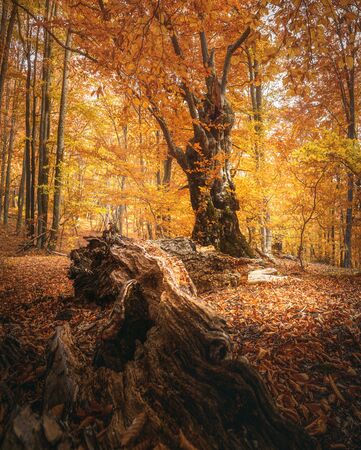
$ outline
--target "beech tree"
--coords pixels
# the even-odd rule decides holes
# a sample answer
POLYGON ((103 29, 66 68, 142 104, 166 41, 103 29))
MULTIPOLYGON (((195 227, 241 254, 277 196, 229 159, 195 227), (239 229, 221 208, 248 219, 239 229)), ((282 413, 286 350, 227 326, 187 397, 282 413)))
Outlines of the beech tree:
POLYGON ((65 44, 67 48, 65 48, 62 78, 62 86, 60 104, 59 117, 57 135, 56 163, 55 168, 54 193, 52 226, 50 239, 51 239, 50 247, 53 249, 55 248, 58 235, 60 219, 60 205, 62 181, 62 167, 64 156, 64 134, 68 85, 68 74, 70 54, 71 54, 69 47, 71 43, 71 32, 70 28, 67 32, 67 36, 65 44))
POLYGON ((213 2, 204 2, 196 5, 192 2, 186 2, 181 5, 146 2, 131 5, 126 2, 116 5, 99 3, 99 10, 81 5, 74 11, 69 3, 69 12, 75 23, 75 27, 92 38, 83 40, 82 44, 98 63, 98 71, 112 70, 118 75, 120 83, 140 98, 157 121, 167 143, 169 155, 173 157, 186 174, 195 221, 192 237, 203 245, 212 244, 223 252, 236 256, 253 254, 240 230, 237 215, 239 207, 231 174, 230 155, 232 151, 231 135, 234 122, 234 113, 231 104, 227 98, 227 86, 232 75, 232 58, 252 33, 251 29, 258 21, 249 10, 256 9, 251 3, 241 9, 213 2), (171 125, 176 110, 185 117, 193 134, 184 133, 171 125), (98 40, 112 42, 111 50, 104 45, 95 47, 89 43, 96 36, 98 40), (227 28, 213 18, 215 9, 227 24, 227 28), (130 48, 125 44, 137 36, 130 48), (208 37, 217 30, 217 36, 213 38, 208 37))
MULTIPOLYGON (((42 248, 45 246, 48 220, 49 196, 48 190, 49 170, 49 155, 48 142, 50 135, 50 128, 51 122, 50 118, 51 106, 50 88, 51 78, 51 67, 50 60, 52 52, 52 37, 46 28, 45 31, 44 48, 43 54, 42 81, 41 114, 40 120, 39 141, 38 183, 38 190, 37 194, 38 206, 38 221, 37 226, 38 246, 42 248)), ((47 22, 51 21, 56 11, 56 3, 50 0, 46 0, 44 17, 47 22)))
POLYGON ((319 161, 332 163, 319 188, 317 209, 304 234, 304 260, 319 259, 345 264, 346 257, 359 265, 359 172, 354 163, 359 153, 357 139, 351 139, 353 151, 347 143, 343 156, 340 146, 327 143, 327 128, 339 135, 338 143, 351 132, 353 102, 356 133, 359 102, 357 95, 359 56, 358 8, 350 1, 324 3, 288 1, 259 2, 254 1, 160 2, 118 2, 75 3, 67 0, 39 5, 27 0, 3 1, 2 19, 5 24, 1 38, 4 45, 13 5, 17 7, 8 55, 8 70, 4 85, 1 141, 0 202, 1 217, 3 212, 11 123, 11 88, 15 77, 19 83, 19 111, 16 128, 17 135, 10 169, 9 214, 16 204, 20 231, 24 207, 29 238, 50 251, 55 250, 55 234, 59 236, 59 248, 64 233, 74 233, 74 240, 84 219, 91 229, 102 230, 111 221, 125 235, 149 238, 192 234, 202 244, 209 244, 234 255, 249 254, 251 246, 270 254, 273 240, 278 247, 297 255, 300 234, 294 232, 302 221, 301 210, 290 203, 313 205, 312 195, 304 194, 313 183, 312 172, 317 173, 319 161), (300 183, 294 180, 292 164, 296 150, 303 147, 310 141, 316 159, 310 162, 311 168, 300 183), (61 90, 64 79, 64 56, 66 52, 73 54, 68 110, 64 113, 61 90), (65 42, 68 27, 73 30, 73 43, 65 42), (17 53, 25 61, 20 71, 16 69, 17 53), (319 208, 331 208, 332 213, 320 217, 319 208), (248 231, 246 242, 239 228, 248 231), (330 154, 323 154, 324 143, 330 154))
MULTIPOLYGON (((307 0, 299 5, 296 16, 293 20, 292 30, 289 34, 288 49, 288 56, 293 60, 293 65, 288 75, 288 81, 292 81, 295 87, 295 93, 302 96, 303 102, 307 101, 319 110, 322 115, 337 128, 345 136, 357 145, 357 113, 359 109, 356 92, 359 81, 358 73, 361 41, 361 31, 359 25, 361 14, 360 8, 355 2, 348 0, 340 1, 336 0, 319 2, 312 0, 307 0)), ((354 215, 355 174, 348 170, 345 179, 347 190, 343 256, 342 266, 347 267, 352 267, 352 242, 354 215)))

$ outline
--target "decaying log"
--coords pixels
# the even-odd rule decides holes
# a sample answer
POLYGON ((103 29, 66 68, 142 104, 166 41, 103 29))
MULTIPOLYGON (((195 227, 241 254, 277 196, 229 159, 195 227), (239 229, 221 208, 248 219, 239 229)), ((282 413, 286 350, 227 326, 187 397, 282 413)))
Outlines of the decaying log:
POLYGON ((79 389, 78 385, 80 364, 77 357, 69 325, 67 324, 62 327, 58 327, 48 347, 48 359, 45 384, 43 394, 43 406, 42 411, 33 410, 30 404, 20 407, 16 407, 12 414, 12 419, 9 423, 1 446, 1 450, 33 450, 52 449, 55 445, 66 450, 72 448, 73 438, 64 427, 64 420, 68 420, 76 403, 76 399, 79 389))
POLYGON ((27 405, 16 409, 6 431, 1 448, 5 450, 55 449, 68 450, 81 448, 93 450, 138 449, 195 449, 199 450, 228 449, 306 450, 316 448, 313 441, 301 428, 281 417, 259 375, 241 359, 233 359, 232 345, 223 322, 197 296, 196 289, 182 262, 151 243, 139 243, 112 235, 102 239, 90 239, 87 247, 73 252, 70 275, 74 280, 75 291, 79 298, 97 302, 101 311, 95 324, 86 328, 98 337, 86 350, 93 352, 93 360, 81 352, 82 344, 67 324, 57 329, 48 347, 48 362, 41 406, 27 405))
MULTIPOLYGON (((250 269, 263 267, 264 263, 261 259, 235 258, 210 249, 203 251, 197 250, 195 243, 189 238, 175 238, 173 239, 162 239, 147 242, 159 247, 170 255, 182 261, 199 294, 223 288, 236 287, 247 281, 247 274, 250 269)), ((75 263, 72 267, 70 275, 74 280, 74 285, 76 296, 103 303, 112 298, 114 294, 111 289, 112 284, 108 286, 108 290, 104 288, 105 281, 113 267, 101 265, 105 261, 96 258, 96 245, 102 241, 98 238, 89 237, 89 247, 73 250, 70 257, 75 263)), ((112 236, 110 243, 108 238, 106 242, 110 245, 114 244, 120 238, 112 236)))
POLYGON ((63 404, 65 413, 70 413, 75 403, 79 388, 79 383, 80 365, 78 360, 75 355, 74 345, 69 325, 65 324, 64 326, 58 327, 52 340, 50 341, 47 353, 48 354, 47 373, 44 390, 43 405, 44 412, 47 412, 59 404, 63 404))
POLYGON ((231 287, 232 288, 236 287, 246 281, 249 268, 254 266, 263 265, 263 261, 259 259, 241 258, 236 258, 219 252, 214 249, 209 248, 197 250, 195 243, 191 239, 185 238, 176 238, 172 239, 161 239, 153 242, 169 254, 182 260, 186 269, 200 294, 207 292, 231 287))
POLYGON ((94 360, 97 374, 98 384, 102 384, 101 403, 113 403, 115 411, 108 427, 98 440, 98 446, 103 449, 122 448, 157 448, 231 449, 314 449, 313 441, 303 430, 281 417, 258 374, 244 361, 231 359, 231 343, 224 329, 224 322, 218 318, 196 297, 194 287, 182 263, 150 243, 138 244, 129 240, 120 240, 114 245, 98 240, 89 242, 88 247, 72 254, 73 262, 71 273, 80 295, 98 299, 113 299, 114 305, 108 321, 101 330, 94 360), (89 282, 83 284, 84 293, 79 282, 89 276, 93 286, 89 290, 89 282))

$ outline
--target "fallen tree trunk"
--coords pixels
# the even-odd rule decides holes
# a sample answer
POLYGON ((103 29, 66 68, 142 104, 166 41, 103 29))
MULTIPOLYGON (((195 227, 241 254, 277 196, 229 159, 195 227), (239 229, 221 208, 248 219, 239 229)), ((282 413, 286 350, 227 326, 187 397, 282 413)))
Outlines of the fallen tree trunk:
POLYGON ((79 448, 107 450, 120 449, 252 449, 315 449, 315 443, 302 429, 280 416, 259 375, 244 361, 232 357, 232 347, 223 322, 197 298, 196 289, 181 261, 168 255, 152 243, 141 244, 114 236, 103 239, 89 239, 88 247, 72 251, 70 275, 73 279, 78 301, 100 302, 102 310, 94 326, 88 327, 87 353, 91 353, 91 359, 81 352, 82 344, 76 340, 77 330, 72 334, 68 325, 58 328, 48 348, 48 363, 41 407, 35 412, 28 405, 15 413, 6 433, 2 449, 11 450, 60 448, 65 449, 79 448), (98 337, 92 341, 93 333, 98 337))
POLYGON ((262 267, 264 263, 261 259, 247 258, 244 257, 238 258, 230 256, 207 247, 198 251, 193 241, 186 238, 176 238, 172 239, 161 239, 153 242, 169 254, 178 258, 183 262, 186 269, 197 289, 198 293, 202 294, 208 292, 221 289, 234 288, 243 283, 246 283, 248 271, 255 266, 262 267))
POLYGON ((104 449, 144 443, 144 449, 162 445, 167 448, 230 449, 303 449, 314 448, 313 442, 305 432, 280 416, 258 374, 243 361, 231 358, 231 345, 222 321, 213 314, 196 296, 195 288, 181 262, 169 256, 151 243, 142 245, 118 238, 113 244, 102 240, 90 240, 88 247, 74 252, 71 273, 79 294, 90 299, 114 299, 114 305, 108 321, 104 325, 97 346, 94 363, 107 368, 99 373, 107 387, 105 397, 111 400, 117 409, 109 426, 109 431, 103 435, 104 449))

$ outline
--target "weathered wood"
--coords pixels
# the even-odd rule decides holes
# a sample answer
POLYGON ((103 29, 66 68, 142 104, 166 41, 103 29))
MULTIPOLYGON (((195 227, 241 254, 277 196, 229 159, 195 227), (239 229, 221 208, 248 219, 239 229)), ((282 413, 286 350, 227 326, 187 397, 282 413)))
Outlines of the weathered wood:
POLYGON ((202 248, 198 251, 195 244, 192 240, 185 238, 177 238, 173 239, 161 239, 153 242, 159 247, 171 255, 181 259, 185 267, 197 289, 199 294, 225 288, 236 287, 245 282, 249 269, 249 265, 262 264, 262 261, 248 258, 237 258, 221 253, 211 247, 202 248))
POLYGON ((69 421, 72 416, 73 409, 76 403, 79 390, 79 376, 80 362, 76 354, 69 325, 67 324, 62 327, 58 327, 54 336, 50 342, 47 350, 48 358, 47 370, 43 393, 43 411, 33 410, 31 404, 26 404, 22 407, 15 406, 7 427, 4 439, 1 445, 2 450, 44 450, 53 448, 57 444, 65 446, 59 448, 70 449, 67 443, 75 441, 73 437, 69 434, 61 419, 69 421), (53 411, 61 409, 61 414, 55 415, 53 411))
POLYGON ((242 360, 233 358, 232 344, 225 330, 225 323, 212 312, 197 296, 194 285, 180 260, 167 254, 152 242, 140 243, 108 234, 104 239, 90 239, 87 247, 73 252, 71 272, 77 294, 83 299, 100 301, 103 305, 95 325, 87 326, 89 340, 85 350, 83 341, 77 340, 78 332, 73 335, 68 324, 58 328, 48 347, 48 361, 41 408, 33 409, 28 405, 15 411, 6 431, 2 446, 5 450, 86 448, 103 450, 128 449, 196 449, 200 450, 227 449, 307 450, 315 448, 313 440, 300 428, 281 416, 257 372, 242 360), (88 353, 93 353, 93 364, 88 353))
MULTIPOLYGON (((108 321, 101 331, 94 361, 96 366, 102 365, 97 374, 103 386, 102 401, 112 403, 116 410, 106 432, 98 439, 100 448, 120 448, 125 440, 124 436, 134 425, 137 417, 144 417, 141 430, 134 430, 128 449, 144 443, 144 448, 152 448, 159 444, 171 449, 182 448, 181 440, 185 439, 194 447, 200 449, 305 449, 314 448, 313 440, 302 430, 281 417, 258 374, 241 360, 231 358, 231 343, 224 329, 224 323, 196 297, 193 285, 181 262, 167 255, 151 243, 141 245, 129 240, 119 240, 115 246, 104 241, 92 240, 86 249, 73 254, 72 276, 76 282, 88 275, 93 281, 92 296, 100 298, 113 297, 115 304, 108 321)), ((85 284, 86 296, 90 293, 85 284)))
POLYGON ((78 359, 75 354, 74 345, 69 325, 67 324, 57 328, 55 335, 51 341, 48 348, 48 355, 47 374, 44 389, 43 408, 45 412, 49 411, 53 407, 60 404, 64 404, 66 413, 70 413, 75 403, 79 390, 79 373, 80 365, 78 359))

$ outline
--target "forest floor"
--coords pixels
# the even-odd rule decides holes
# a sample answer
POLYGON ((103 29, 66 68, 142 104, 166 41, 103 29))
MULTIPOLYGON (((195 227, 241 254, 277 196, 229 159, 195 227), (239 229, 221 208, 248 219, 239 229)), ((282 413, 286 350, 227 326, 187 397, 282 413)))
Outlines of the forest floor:
MULTIPOLYGON (((287 279, 276 284, 258 285, 243 284, 235 288, 210 292, 201 296, 217 313, 225 318, 237 352, 258 369, 284 415, 301 424, 316 438, 323 449, 361 449, 361 275, 318 264, 310 264, 305 272, 301 271, 297 263, 277 259, 277 268, 282 273, 288 275, 287 279)), ((3 334, 10 331, 26 344, 34 356, 16 363, 11 370, 11 388, 19 402, 36 401, 40 396, 45 368, 44 349, 56 326, 68 321, 75 334, 83 332, 85 341, 91 336, 91 322, 99 318, 100 308, 95 305, 81 305, 72 301, 72 285, 66 276, 70 261, 67 257, 46 255, 36 252, 16 254, 16 248, 22 240, 9 231, 0 228, 0 341, 3 334), (90 324, 84 328, 84 321, 90 324)), ((0 408, 0 425, 4 413, 0 408)))

